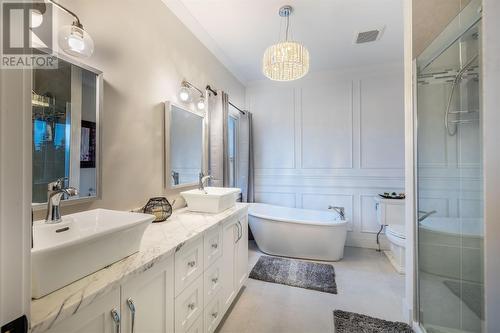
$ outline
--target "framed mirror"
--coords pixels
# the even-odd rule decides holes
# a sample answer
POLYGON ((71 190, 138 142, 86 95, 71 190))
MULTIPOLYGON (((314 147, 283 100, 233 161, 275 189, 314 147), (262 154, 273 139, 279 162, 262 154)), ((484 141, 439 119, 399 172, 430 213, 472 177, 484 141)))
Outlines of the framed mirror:
POLYGON ((64 179, 64 186, 77 188, 78 196, 63 199, 70 201, 94 199, 99 196, 99 136, 99 118, 102 105, 102 72, 59 55, 56 69, 34 69, 32 79, 32 204, 34 208, 45 208, 47 201, 48 184, 59 179, 64 179))
POLYGON ((204 169, 205 123, 204 114, 166 101, 165 106, 165 161, 166 171, 165 179, 167 188, 175 188, 193 186, 198 183, 200 173, 204 169))

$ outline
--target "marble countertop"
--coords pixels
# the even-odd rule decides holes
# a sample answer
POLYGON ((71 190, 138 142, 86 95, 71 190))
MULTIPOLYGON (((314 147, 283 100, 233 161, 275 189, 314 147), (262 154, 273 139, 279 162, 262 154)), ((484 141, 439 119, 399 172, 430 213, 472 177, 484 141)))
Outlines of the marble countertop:
POLYGON ((185 209, 176 210, 166 222, 151 224, 146 230, 142 239, 139 252, 128 257, 39 299, 31 301, 31 333, 39 333, 51 328, 55 324, 74 314, 80 309, 92 303, 96 298, 116 288, 129 279, 151 268, 158 262, 173 254, 177 247, 225 220, 234 214, 239 213, 246 208, 246 204, 237 203, 235 207, 218 214, 206 214, 189 212, 185 209))

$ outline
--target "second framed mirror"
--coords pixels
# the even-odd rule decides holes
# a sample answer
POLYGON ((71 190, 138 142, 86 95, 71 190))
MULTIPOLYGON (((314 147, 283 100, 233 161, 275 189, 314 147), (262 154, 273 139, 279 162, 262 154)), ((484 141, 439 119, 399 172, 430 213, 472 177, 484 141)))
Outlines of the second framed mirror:
POLYGON ((193 111, 185 107, 167 101, 165 104, 165 172, 166 187, 170 189, 193 186, 198 183, 199 175, 204 170, 205 146, 205 117, 204 113, 193 111))

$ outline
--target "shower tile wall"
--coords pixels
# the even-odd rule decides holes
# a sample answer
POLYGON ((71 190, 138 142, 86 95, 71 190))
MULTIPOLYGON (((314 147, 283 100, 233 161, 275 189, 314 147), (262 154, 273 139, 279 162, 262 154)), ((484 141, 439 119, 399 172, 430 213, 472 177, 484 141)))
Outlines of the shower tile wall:
POLYGON ((404 127, 403 66, 398 64, 370 67, 348 71, 312 73, 305 78, 290 84, 278 84, 266 81, 251 83, 247 90, 247 104, 254 114, 254 136, 256 180, 256 199, 261 202, 293 207, 326 210, 329 205, 343 206, 350 221, 348 239, 348 245, 376 248, 375 234, 378 230, 374 198, 377 194, 386 191, 404 192, 404 127))

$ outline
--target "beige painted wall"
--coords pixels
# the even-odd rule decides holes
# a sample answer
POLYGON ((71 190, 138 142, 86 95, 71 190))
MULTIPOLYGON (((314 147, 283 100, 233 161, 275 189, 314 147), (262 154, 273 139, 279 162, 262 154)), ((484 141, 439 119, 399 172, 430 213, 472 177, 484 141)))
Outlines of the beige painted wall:
POLYGON ((79 15, 82 22, 95 41, 95 54, 86 63, 104 72, 104 106, 102 114, 102 199, 91 203, 65 206, 62 213, 66 213, 100 207, 125 210, 143 206, 149 197, 167 194, 170 200, 177 196, 176 192, 165 192, 163 176, 164 168, 163 144, 164 100, 171 100, 178 103, 177 94, 181 80, 185 78, 201 88, 208 84, 228 92, 233 102, 244 106, 245 88, 192 34, 171 12, 161 0, 67 0, 62 2, 79 15))
POLYGON ((416 58, 444 29, 452 20, 471 0, 412 0, 413 14, 413 57, 416 58))

